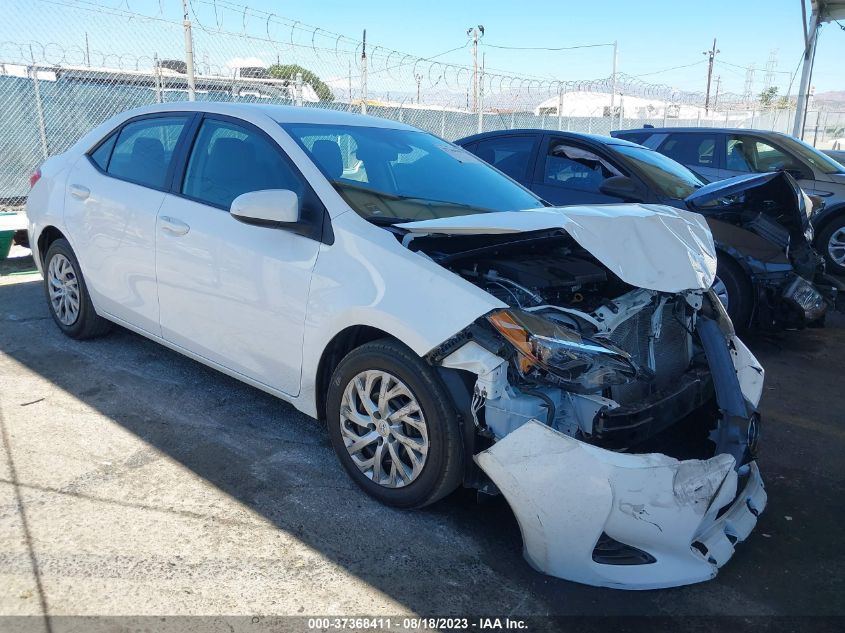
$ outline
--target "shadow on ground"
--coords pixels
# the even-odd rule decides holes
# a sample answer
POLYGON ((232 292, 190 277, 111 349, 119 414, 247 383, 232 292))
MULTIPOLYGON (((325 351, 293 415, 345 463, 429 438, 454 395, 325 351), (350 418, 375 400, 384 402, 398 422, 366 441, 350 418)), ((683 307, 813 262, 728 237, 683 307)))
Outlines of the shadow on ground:
POLYGON ((635 593, 585 587, 537 574, 522 560, 520 532, 508 507, 501 499, 480 506, 470 491, 460 491, 427 510, 401 513, 378 505, 353 486, 338 465, 322 428, 286 404, 118 327, 108 338, 80 343, 63 338, 48 316, 39 282, 0 285, 0 351, 76 397, 287 532, 410 609, 422 613, 719 615, 723 613, 769 615, 841 614, 845 559, 839 542, 843 523, 843 449, 845 445, 845 391, 842 381, 845 334, 843 318, 832 319, 828 329, 786 333, 750 340, 769 374, 763 405, 765 425, 761 463, 771 503, 753 535, 714 581, 693 587, 635 593))

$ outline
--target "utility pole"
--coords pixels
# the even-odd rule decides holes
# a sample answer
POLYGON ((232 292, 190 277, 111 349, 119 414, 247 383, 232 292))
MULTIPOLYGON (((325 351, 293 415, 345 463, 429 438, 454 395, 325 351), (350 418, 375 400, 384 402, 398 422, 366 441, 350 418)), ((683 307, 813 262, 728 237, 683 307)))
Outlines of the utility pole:
POLYGON ((479 25, 476 27, 472 27, 467 30, 467 36, 471 35, 473 39, 472 52, 473 66, 472 103, 473 111, 478 111, 478 94, 479 88, 477 50, 479 37, 483 37, 485 31, 483 25, 479 25))
POLYGON ((709 113, 710 101, 710 95, 712 75, 713 68, 715 57, 720 51, 716 49, 716 39, 714 37, 712 49, 708 51, 704 51, 703 54, 709 56, 706 94, 705 105, 705 113, 709 113))
POLYGON ((86 66, 90 68, 90 54, 89 43, 88 34, 86 30, 85 34, 85 38, 86 60, 86 66))
POLYGON ((186 67, 188 90, 188 97, 189 101, 195 101, 195 83, 194 74, 193 51, 193 46, 191 30, 191 24, 189 17, 188 0, 182 0, 183 12, 183 22, 185 37, 185 49, 186 67))
POLYGON ((616 81, 618 61, 618 45, 617 41, 613 41, 613 48, 612 70, 611 81, 611 93, 610 112, 611 122, 614 115, 614 111, 616 87, 616 81))
POLYGON ((423 77, 421 74, 415 74, 415 79, 417 87, 417 104, 420 104, 420 88, 423 77))
POLYGON ((367 69, 366 46, 366 29, 363 30, 363 39, 361 61, 362 72, 361 73, 361 86, 362 90, 361 107, 361 113, 366 115, 367 111, 367 107, 366 103, 367 97, 367 69))

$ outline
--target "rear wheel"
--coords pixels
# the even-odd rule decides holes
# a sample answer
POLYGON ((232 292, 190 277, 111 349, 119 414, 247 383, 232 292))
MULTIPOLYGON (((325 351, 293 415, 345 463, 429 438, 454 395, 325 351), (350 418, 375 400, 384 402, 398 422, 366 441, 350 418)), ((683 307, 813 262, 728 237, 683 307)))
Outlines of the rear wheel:
POLYGON ((725 307, 737 332, 741 333, 748 329, 754 305, 753 287, 751 281, 739 265, 730 257, 720 254, 717 263, 717 272, 712 287, 725 307))
POLYGON ((845 216, 834 219, 822 230, 818 237, 817 242, 826 261, 827 272, 845 276, 845 216))
POLYGON ((85 284, 78 261, 68 241, 62 238, 51 243, 44 258, 44 287, 50 313, 58 327, 68 336, 75 339, 87 339, 103 335, 111 329, 111 323, 96 314, 85 284))
POLYGON ((369 494, 385 504, 404 508, 420 507, 434 502, 451 492, 458 486, 463 468, 463 460, 458 420, 448 392, 433 369, 409 349, 395 341, 384 339, 363 345, 349 353, 333 372, 327 395, 326 410, 329 436, 340 461, 352 479, 369 494))

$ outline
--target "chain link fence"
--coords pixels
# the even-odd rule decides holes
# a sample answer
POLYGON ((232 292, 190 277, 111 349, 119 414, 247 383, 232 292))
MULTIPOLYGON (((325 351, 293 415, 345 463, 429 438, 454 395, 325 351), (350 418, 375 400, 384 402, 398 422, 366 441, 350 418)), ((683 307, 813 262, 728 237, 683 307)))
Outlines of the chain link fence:
MULTIPOLYGON (((0 206, 20 205, 28 192, 30 174, 45 157, 64 151, 84 133, 116 113, 142 105, 186 100, 271 103, 359 112, 409 123, 452 141, 484 130, 538 128, 607 135, 613 129, 653 126, 750 127, 791 131, 792 110, 750 109, 735 95, 722 95, 720 107, 704 112, 704 95, 646 83, 623 74, 598 80, 568 81, 514 74, 494 68, 479 69, 442 60, 462 54, 469 58, 471 42, 429 57, 420 57, 376 45, 223 0, 190 0, 184 17, 176 0, 32 0, 22 3, 0 0, 4 18, 0 25, 0 206), (193 90, 187 73, 184 20, 190 20, 193 52, 193 90)), ((845 115, 840 112, 809 112, 807 122, 807 138, 821 143, 844 135, 845 115)))

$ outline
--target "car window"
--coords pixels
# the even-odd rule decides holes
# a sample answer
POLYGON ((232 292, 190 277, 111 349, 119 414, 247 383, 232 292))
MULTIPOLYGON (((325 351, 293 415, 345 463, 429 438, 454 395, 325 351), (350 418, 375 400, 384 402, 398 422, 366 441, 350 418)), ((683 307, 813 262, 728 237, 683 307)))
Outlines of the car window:
POLYGON ((549 152, 545 158, 544 179, 544 184, 560 185, 568 188, 597 193, 602 183, 609 177, 623 175, 618 169, 606 160, 592 152, 570 145, 552 141, 549 152))
POLYGON ((107 173, 113 176, 156 189, 163 189, 166 184, 166 178, 175 147, 188 119, 184 116, 168 116, 143 119, 128 123, 119 132, 110 158, 107 162, 107 173))
POLYGON ((617 137, 627 141, 632 142, 638 144, 643 144, 652 134, 652 132, 648 131, 646 132, 626 132, 622 134, 617 134, 617 137))
POLYGON ((802 171, 806 171, 802 164, 795 158, 766 142, 752 137, 740 135, 733 135, 728 137, 726 148, 726 170, 760 173, 787 169, 802 171))
POLYGON ((286 189, 296 193, 301 203, 305 190, 304 181, 282 154, 280 148, 271 140, 256 130, 226 121, 206 118, 202 124, 191 152, 181 190, 183 194, 199 201, 228 210, 233 200, 243 193, 272 189, 286 189))
POLYGON ((696 167, 716 167, 715 158, 716 136, 711 134, 694 134, 669 134, 659 151, 665 155, 684 165, 696 167))
POLYGON ((117 133, 112 133, 110 137, 100 144, 90 155, 91 160, 103 171, 107 170, 109 160, 117 138, 117 133))
POLYGON ((479 141, 472 151, 483 160, 487 162, 514 179, 521 180, 525 179, 532 151, 535 141, 533 137, 527 136, 506 136, 479 141))
POLYGON ((383 223, 404 220, 418 220, 449 217, 491 211, 515 211, 543 207, 542 200, 468 151, 423 131, 353 125, 289 124, 283 128, 300 146, 352 209, 371 221, 383 223))

